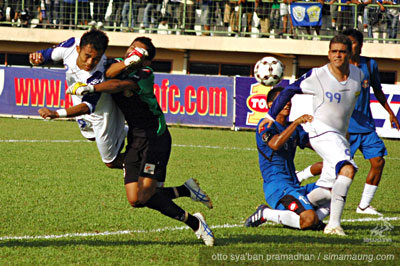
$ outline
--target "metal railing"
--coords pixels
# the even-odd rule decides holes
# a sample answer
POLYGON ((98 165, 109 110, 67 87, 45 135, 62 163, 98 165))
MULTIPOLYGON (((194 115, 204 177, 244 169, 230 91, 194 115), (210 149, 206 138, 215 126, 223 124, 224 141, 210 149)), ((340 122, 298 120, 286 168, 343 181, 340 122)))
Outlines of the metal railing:
POLYGON ((139 32, 146 33, 227 36, 282 38, 321 39, 329 39, 344 28, 355 28, 365 33, 365 41, 386 42, 396 42, 400 40, 397 36, 399 20, 399 11, 400 5, 384 5, 385 9, 392 9, 398 12, 381 12, 378 24, 370 25, 368 16, 365 11, 377 10, 378 4, 371 5, 343 4, 335 3, 331 5, 325 3, 322 12, 322 27, 290 27, 290 15, 287 15, 288 20, 285 24, 285 8, 280 6, 283 1, 273 0, 261 0, 257 3, 253 0, 247 0, 238 5, 238 0, 197 1, 193 0, 125 0, 22 0, 18 1, 4 0, 0 17, 0 26, 65 29, 88 29, 92 27, 98 27, 110 31, 139 32))

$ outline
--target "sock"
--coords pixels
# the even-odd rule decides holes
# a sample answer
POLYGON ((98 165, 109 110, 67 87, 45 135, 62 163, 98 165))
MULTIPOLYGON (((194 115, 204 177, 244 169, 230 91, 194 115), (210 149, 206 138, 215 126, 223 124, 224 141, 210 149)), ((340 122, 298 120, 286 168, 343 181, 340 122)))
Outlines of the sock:
POLYGON ((331 208, 331 212, 330 216, 329 223, 328 222, 329 227, 335 227, 340 226, 340 222, 344 207, 346 199, 347 194, 350 186, 352 182, 352 179, 348 177, 341 175, 339 175, 332 188, 331 208))
POLYGON ((373 198, 378 187, 379 186, 371 185, 366 183, 363 191, 361 200, 359 204, 359 206, 362 210, 363 209, 367 208, 370 204, 373 198))
POLYGON ((267 208, 263 210, 263 216, 266 220, 285 225, 291 227, 295 228, 300 229, 300 216, 298 215, 294 212, 286 210, 275 210, 267 208))
POLYGON ((327 189, 320 187, 318 187, 307 194, 307 197, 310 202, 313 206, 318 207, 326 203, 329 203, 331 199, 331 191, 327 189))
POLYGON ((184 210, 177 205, 167 196, 163 193, 157 192, 146 202, 145 206, 152 209, 156 210, 169 217, 183 222, 185 223, 195 231, 199 228, 199 222, 197 218, 184 211, 184 210))
POLYGON ((319 220, 321 221, 329 215, 330 211, 330 202, 329 202, 325 203, 326 204, 320 206, 320 207, 315 210, 317 211, 315 211, 317 215, 319 220))
POLYGON ((305 180, 311 177, 313 177, 313 174, 311 172, 311 166, 313 165, 311 165, 301 171, 297 172, 296 174, 298 179, 300 183, 305 180))
POLYGON ((186 186, 182 185, 178 187, 157 188, 160 191, 171 199, 175 199, 181 197, 190 197, 190 192, 188 188, 186 186))

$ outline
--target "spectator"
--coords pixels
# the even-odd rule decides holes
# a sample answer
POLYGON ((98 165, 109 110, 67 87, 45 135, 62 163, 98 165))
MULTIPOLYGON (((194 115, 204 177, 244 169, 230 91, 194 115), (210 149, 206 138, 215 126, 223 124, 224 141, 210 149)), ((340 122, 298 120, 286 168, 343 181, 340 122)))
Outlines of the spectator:
MULTIPOLYGON (((88 25, 88 21, 90 13, 90 9, 89 0, 79 0, 78 3, 78 20, 81 26, 82 25, 88 25)), ((116 1, 118 0, 113 0, 116 1)))
POLYGON ((385 22, 384 24, 385 15, 384 15, 386 10, 382 3, 382 1, 378 0, 369 0, 365 3, 368 4, 372 4, 377 5, 379 6, 369 6, 367 9, 368 33, 368 37, 371 38, 378 38, 379 36, 379 32, 383 32, 384 30, 385 22))
POLYGON ((331 0, 329 4, 334 4, 335 2, 339 3, 337 15, 337 28, 340 32, 341 31, 346 28, 346 29, 351 28, 353 27, 352 12, 352 7, 348 5, 352 3, 356 4, 359 2, 356 0, 331 0))
POLYGON ((107 8, 108 2, 110 1, 106 0, 94 0, 92 1, 93 5, 93 16, 91 24, 92 26, 96 26, 98 28, 103 28, 104 24, 105 16, 107 8))
POLYGON ((290 3, 295 1, 291 0, 283 0, 280 4, 280 14, 282 18, 283 26, 282 30, 279 34, 279 36, 284 36, 282 35, 287 33, 287 32, 288 22, 289 24, 290 29, 289 32, 289 37, 292 37, 293 35, 293 27, 290 12, 290 3))
POLYGON ((255 5, 255 10, 257 15, 260 20, 261 33, 261 37, 266 37, 268 38, 270 34, 270 29, 271 22, 270 24, 271 17, 271 13, 272 5, 273 5, 272 1, 266 2, 265 2, 261 0, 256 0, 255 5))
POLYGON ((74 24, 75 4, 75 0, 62 0, 60 8, 61 18, 62 18, 60 22, 60 28, 67 28, 71 29, 74 24))
POLYGON ((136 21, 138 10, 138 4, 136 1, 132 1, 132 7, 130 7, 130 2, 128 1, 124 1, 123 7, 122 10, 122 19, 123 23, 124 31, 132 31, 133 33, 133 29, 136 25, 136 21), (130 12, 131 10, 131 14, 130 12))
POLYGON ((215 20, 215 16, 216 8, 215 2, 211 0, 202 0, 201 7, 201 15, 200 20, 202 27, 202 35, 205 36, 210 36, 211 23, 215 20))
POLYGON ((160 17, 162 4, 162 0, 145 0, 146 3, 144 11, 143 20, 141 27, 145 29, 148 28, 157 28, 160 17))
MULTIPOLYGON (((254 2, 251 2, 247 0, 238 0, 238 4, 241 5, 241 14, 239 11, 239 15, 243 15, 244 13, 245 17, 246 31, 249 36, 252 31, 252 24, 254 9, 254 2)), ((241 32, 241 25, 239 25, 239 29, 241 32)))
POLYGON ((233 32, 228 35, 237 35, 239 31, 238 30, 238 19, 239 7, 237 3, 237 1, 227 1, 225 2, 224 13, 224 24, 228 29, 228 31, 233 32))
POLYGON ((110 21, 110 26, 114 28, 112 29, 115 31, 119 31, 120 27, 121 27, 122 17, 123 3, 125 2, 122 0, 113 0, 112 5, 112 21, 110 21))
POLYGON ((279 4, 278 0, 273 0, 272 3, 272 5, 270 17, 270 28, 271 32, 276 33, 279 31, 280 25, 280 2, 279 4))
MULTIPOLYGON (((393 43, 394 41, 390 39, 396 39, 397 37, 397 31, 399 20, 399 11, 398 7, 389 7, 388 6, 386 15, 387 17, 387 37, 389 40, 389 42, 393 43)), ((398 5, 400 1, 396 0, 391 0, 393 1, 388 1, 387 5, 388 4, 393 5, 398 5)))

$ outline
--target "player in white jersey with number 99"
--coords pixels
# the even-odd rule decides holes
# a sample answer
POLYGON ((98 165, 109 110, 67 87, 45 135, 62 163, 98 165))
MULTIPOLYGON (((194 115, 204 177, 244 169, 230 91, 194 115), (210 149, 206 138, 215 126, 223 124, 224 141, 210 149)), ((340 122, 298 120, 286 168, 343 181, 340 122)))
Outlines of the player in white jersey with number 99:
POLYGON ((350 118, 361 89, 362 71, 348 63, 352 52, 352 44, 346 36, 339 35, 332 38, 330 42, 328 56, 330 63, 318 68, 314 68, 283 90, 272 106, 266 119, 274 119, 287 102, 296 94, 313 94, 313 112, 314 120, 310 124, 308 129, 311 147, 323 158, 323 166, 321 175, 316 184, 331 191, 331 213, 329 222, 324 231, 327 234, 346 235, 340 225, 340 221, 349 187, 358 168, 350 155, 350 145, 346 138, 350 118))

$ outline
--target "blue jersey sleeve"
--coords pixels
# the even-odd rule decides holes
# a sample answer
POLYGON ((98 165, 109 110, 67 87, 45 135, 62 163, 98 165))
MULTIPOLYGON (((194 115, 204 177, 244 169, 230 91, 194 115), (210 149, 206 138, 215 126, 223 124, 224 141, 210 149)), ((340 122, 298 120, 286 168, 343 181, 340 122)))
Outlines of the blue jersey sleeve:
POLYGON ((42 50, 37 51, 37 52, 42 54, 44 59, 44 60, 43 64, 53 61, 52 56, 54 50, 60 47, 64 48, 68 48, 74 45, 75 43, 75 38, 73 37, 59 44, 55 47, 53 47, 42 50))
POLYGON ((376 89, 381 89, 382 87, 381 83, 380 78, 378 67, 378 66, 375 60, 371 59, 370 60, 371 71, 370 76, 370 86, 376 89))
POLYGON ((87 103, 90 110, 90 113, 93 113, 95 110, 97 104, 100 98, 101 94, 102 93, 88 93, 83 96, 82 101, 83 102, 87 103))

